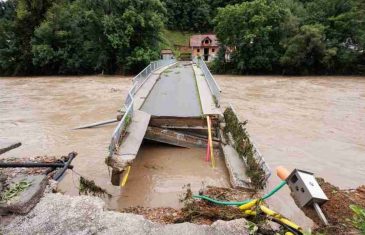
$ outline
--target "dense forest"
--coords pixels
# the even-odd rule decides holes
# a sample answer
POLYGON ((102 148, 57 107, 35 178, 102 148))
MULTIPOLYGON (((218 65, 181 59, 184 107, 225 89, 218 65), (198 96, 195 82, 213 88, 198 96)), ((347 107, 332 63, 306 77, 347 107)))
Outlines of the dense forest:
POLYGON ((5 75, 55 74, 125 73, 138 71, 152 60, 159 59, 160 33, 164 26, 164 17, 167 11, 159 0, 9 0, 0 4, 0 74, 5 75))
POLYGON ((222 49, 213 67, 218 72, 229 72, 241 74, 246 73, 308 74, 365 74, 365 55, 364 51, 365 39, 365 1, 361 0, 278 0, 274 1, 264 0, 255 0, 237 5, 233 5, 219 9, 217 15, 214 20, 216 33, 220 41, 222 49), (227 50, 232 52, 228 62, 225 56, 227 50))
POLYGON ((0 75, 68 74, 123 73, 136 73, 152 60, 158 59, 160 50, 164 45, 164 29, 204 33, 215 32, 220 42, 221 49, 218 58, 210 65, 215 72, 240 74, 251 73, 305 74, 342 74, 365 73, 365 1, 347 0, 255 0, 249 1, 235 0, 61 0, 0 0, 0 75))

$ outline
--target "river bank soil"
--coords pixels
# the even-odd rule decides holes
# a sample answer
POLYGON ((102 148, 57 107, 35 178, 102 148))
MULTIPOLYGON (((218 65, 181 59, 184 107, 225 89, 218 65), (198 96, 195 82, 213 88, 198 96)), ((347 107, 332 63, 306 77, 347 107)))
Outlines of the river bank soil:
MULTIPOLYGON (((317 179, 329 200, 324 204, 321 207, 330 225, 325 227, 321 222, 314 209, 310 207, 303 208, 303 213, 315 222, 313 232, 324 234, 360 234, 360 231, 353 226, 352 219, 355 213, 350 209, 350 205, 357 205, 365 209, 365 185, 359 187, 353 190, 342 190, 335 186, 325 181, 321 178, 317 179)), ((142 215, 149 220, 160 223, 171 223, 190 222, 198 224, 211 224, 217 220, 229 220, 241 218, 248 218, 237 207, 223 206, 219 206, 205 201, 197 200, 189 200, 183 208, 178 210, 170 208, 153 208, 133 207, 122 210, 122 212, 132 213, 142 215)), ((252 192, 247 192, 240 190, 226 188, 212 187, 208 187, 204 192, 204 194, 216 199, 224 201, 242 201, 248 198, 254 198, 260 196, 252 192)), ((268 230, 274 232, 274 227, 268 230)), ((300 220, 296 222, 300 225, 300 220)), ((265 231, 268 232, 267 228, 265 231)))
POLYGON ((359 232, 353 225, 352 219, 355 213, 351 210, 350 205, 356 205, 365 208, 365 184, 355 189, 349 190, 343 190, 327 182, 321 178, 316 179, 327 196, 329 200, 321 206, 321 210, 322 209, 327 219, 331 226, 323 227, 321 222, 314 209, 312 208, 303 208, 304 213, 315 222, 318 226, 314 231, 327 234, 358 234, 359 232))

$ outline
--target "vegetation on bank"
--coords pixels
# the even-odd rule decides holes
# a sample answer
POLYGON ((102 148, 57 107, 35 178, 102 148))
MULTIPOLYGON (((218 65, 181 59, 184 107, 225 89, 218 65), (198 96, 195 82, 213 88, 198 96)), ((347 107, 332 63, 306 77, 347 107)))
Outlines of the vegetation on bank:
POLYGON ((364 51, 365 39, 365 2, 352 0, 267 0, 253 0, 219 9, 215 20, 215 31, 221 44, 221 49, 218 58, 212 66, 213 70, 223 73, 227 72, 240 74, 251 73, 306 74, 365 74, 365 55, 364 51), (225 52, 230 52, 230 60, 225 59, 225 52))
POLYGON ((141 1, 127 0, 47 0, 37 0, 33 1, 21 0, 0 1, 0 75, 57 74, 120 73, 132 73, 140 70, 151 61, 159 58, 160 43, 166 9, 159 0, 145 0, 141 1))
POLYGON ((218 8, 224 7, 230 4, 235 4, 243 2, 243 0, 178 0, 180 1, 172 0, 161 0, 164 4, 168 10, 167 19, 166 25, 168 29, 181 31, 185 31, 198 32, 203 33, 212 32, 214 28, 214 24, 213 20, 217 13, 218 8))
POLYGON ((184 53, 179 50, 179 46, 184 46, 188 47, 190 38, 194 33, 192 32, 186 31, 188 32, 183 31, 179 31, 164 29, 162 32, 162 44, 161 48, 165 49, 166 48, 172 49, 177 59, 178 58, 184 53))
POLYGON ((221 44, 221 49, 218 57, 212 65, 214 72, 244 74, 248 73, 307 74, 365 74, 365 56, 364 52, 365 36, 365 2, 353 0, 223 0, 143 0, 139 1, 127 0, 0 0, 0 75, 68 74, 123 73, 137 73, 152 60, 158 59, 160 50, 169 46, 179 57, 179 52, 173 45, 185 43, 191 34, 185 32, 216 33, 221 44), (225 52, 229 52, 230 60, 225 56, 225 52))
POLYGON ((245 126, 247 123, 247 121, 241 123, 233 110, 229 106, 224 112, 224 117, 226 125, 224 129, 224 134, 228 136, 229 132, 231 134, 234 141, 234 147, 241 158, 243 159, 247 166, 247 170, 246 172, 251 181, 252 186, 256 189, 263 189, 266 185, 266 176, 265 172, 258 162, 255 156, 257 154, 255 149, 246 130, 245 126))

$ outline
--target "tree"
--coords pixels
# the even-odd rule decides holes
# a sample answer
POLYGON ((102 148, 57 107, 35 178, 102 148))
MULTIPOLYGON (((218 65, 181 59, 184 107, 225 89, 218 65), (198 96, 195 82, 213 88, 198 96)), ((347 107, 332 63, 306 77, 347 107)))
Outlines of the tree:
POLYGON ((169 29, 186 31, 205 32, 212 30, 212 19, 210 14, 211 8, 207 1, 208 0, 182 0, 178 1, 174 0, 163 0, 167 10, 167 26, 169 29))
POLYGON ((0 3, 0 19, 3 20, 12 20, 14 19, 14 15, 16 6, 16 2, 14 0, 10 0, 6 1, 1 0, 0 3))
POLYGON ((220 42, 224 46, 233 49, 232 58, 232 62, 238 73, 255 72, 255 73, 272 72, 278 68, 280 57, 283 49, 280 43, 285 31, 284 22, 288 19, 290 12, 280 7, 274 1, 262 0, 255 0, 251 2, 247 2, 237 5, 230 5, 224 8, 219 9, 217 17, 215 19, 216 26, 215 31, 220 42))
POLYGON ((231 65, 222 67, 231 69, 233 66, 233 72, 241 73, 254 72, 262 72, 269 73, 278 72, 298 74, 319 73, 333 74, 358 73, 365 73, 365 55, 364 51, 365 39, 365 14, 364 1, 346 0, 281 0, 271 1, 255 0, 250 2, 245 2, 239 5, 228 6, 218 11, 218 15, 215 19, 216 25, 215 29, 223 48, 229 48, 233 49, 231 65))
POLYGON ((33 63, 41 68, 43 72, 52 73, 56 71, 61 74, 90 73, 104 72, 111 73, 137 72, 152 60, 157 59, 159 54, 160 33, 163 27, 163 18, 165 10, 160 1, 154 0, 135 1, 131 0, 76 0, 71 3, 56 5, 49 11, 45 20, 36 30, 32 43, 33 63))
POLYGON ((306 74, 315 72, 321 69, 326 57, 330 56, 332 51, 332 55, 336 53, 336 50, 328 51, 326 49, 325 36, 324 31, 325 27, 320 24, 316 24, 312 25, 306 25, 301 27, 299 33, 289 40, 285 53, 280 60, 284 68, 285 73, 294 73, 306 74))
POLYGON ((105 44, 106 40, 103 36, 103 26, 98 13, 82 1, 76 1, 71 4, 55 4, 48 12, 45 20, 35 31, 32 42, 33 64, 38 67, 40 73, 45 74, 75 74, 90 73, 100 71, 105 64, 109 62, 105 53, 105 44))

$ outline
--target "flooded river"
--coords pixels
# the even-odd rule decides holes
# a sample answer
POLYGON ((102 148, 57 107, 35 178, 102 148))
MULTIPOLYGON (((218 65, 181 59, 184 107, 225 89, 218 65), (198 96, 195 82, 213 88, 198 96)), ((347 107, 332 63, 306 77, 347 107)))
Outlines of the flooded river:
POLYGON ((191 188, 197 192, 203 185, 211 185, 228 187, 229 183, 226 169, 223 160, 218 157, 217 168, 213 169, 204 161, 205 149, 189 149, 149 144, 144 144, 132 168, 127 185, 122 189, 111 185, 109 171, 104 162, 106 157, 112 133, 115 128, 114 124, 97 128, 81 130, 73 130, 71 129, 82 125, 110 119, 115 117, 132 83, 130 77, 92 77, 51 77, 29 78, 12 78, 0 79, 0 137, 23 142, 22 146, 5 154, 0 157, 18 157, 44 155, 66 155, 73 150, 79 153, 73 163, 76 173, 69 172, 60 185, 60 189, 67 194, 78 195, 78 177, 77 173, 95 181, 99 185, 105 187, 114 197, 108 201, 109 208, 115 209, 137 205, 153 207, 163 206, 180 207, 179 198, 187 184, 191 184, 191 188))
MULTIPOLYGON (((104 163, 110 138, 115 125, 111 125, 92 129, 75 131, 70 129, 78 126, 115 117, 116 111, 120 106, 131 84, 131 77, 105 77, 92 76, 82 77, 0 78, 0 137, 22 142, 24 146, 0 156, 0 158, 42 155, 59 155, 74 151, 80 153, 74 162, 76 171, 108 189, 115 197, 107 204, 111 208, 118 208, 131 205, 158 206, 179 206, 177 194, 181 193, 183 184, 192 183, 193 189, 198 190, 203 180, 206 184, 214 183, 224 186, 228 184, 226 170, 222 167, 213 171, 203 162, 204 150, 200 149, 189 150, 150 144, 145 144, 132 169, 129 181, 123 190, 111 185, 107 167, 104 163)), ((260 77, 216 76, 223 91, 222 96, 223 104, 232 104, 242 117, 248 120, 248 129, 269 165, 272 169, 281 164, 290 169, 298 168, 310 171, 343 188, 353 188, 365 182, 365 77, 301 77, 297 78, 264 76, 260 77)), ((271 206, 298 221, 302 221, 300 212, 296 210, 286 188, 270 200, 271 206)), ((61 190, 73 195, 77 194, 77 175, 69 173, 61 184, 61 190)), ((273 187, 279 181, 273 172, 269 187, 273 187)), ((218 165, 224 166, 221 159, 218 165)), ((310 223, 304 220, 303 225, 310 223)))

